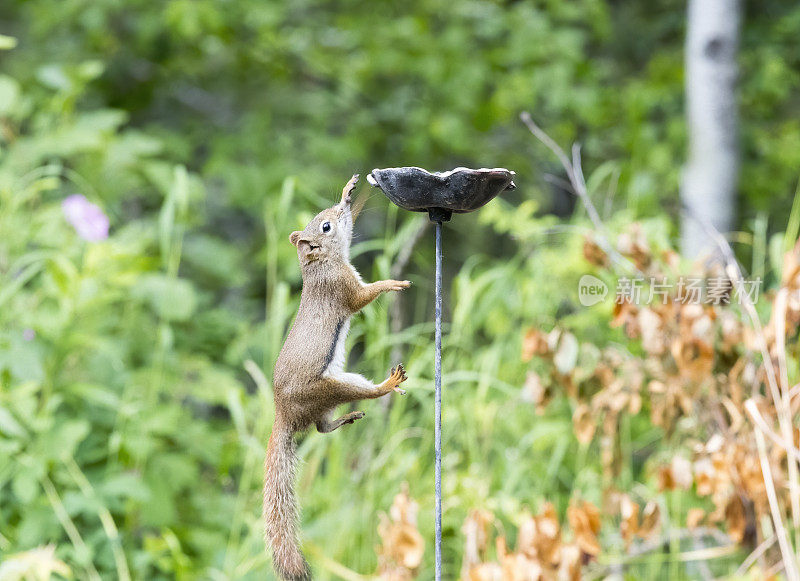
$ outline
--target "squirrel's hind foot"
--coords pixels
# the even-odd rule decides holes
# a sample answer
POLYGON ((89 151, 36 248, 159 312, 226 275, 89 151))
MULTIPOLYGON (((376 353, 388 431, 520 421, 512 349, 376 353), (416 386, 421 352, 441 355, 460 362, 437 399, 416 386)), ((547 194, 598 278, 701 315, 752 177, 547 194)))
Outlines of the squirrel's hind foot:
POLYGON ((406 381, 408 377, 402 364, 398 364, 397 366, 392 368, 388 379, 384 382, 383 386, 386 393, 393 391, 403 395, 407 392, 397 386, 406 381))
POLYGON ((364 418, 366 414, 362 411, 356 411, 347 414, 341 418, 342 422, 346 424, 353 424, 356 420, 364 418))
POLYGON ((335 420, 324 418, 318 421, 316 425, 318 432, 323 433, 328 433, 337 429, 343 425, 352 424, 357 420, 363 418, 366 414, 362 411, 357 411, 353 412, 350 412, 335 420))

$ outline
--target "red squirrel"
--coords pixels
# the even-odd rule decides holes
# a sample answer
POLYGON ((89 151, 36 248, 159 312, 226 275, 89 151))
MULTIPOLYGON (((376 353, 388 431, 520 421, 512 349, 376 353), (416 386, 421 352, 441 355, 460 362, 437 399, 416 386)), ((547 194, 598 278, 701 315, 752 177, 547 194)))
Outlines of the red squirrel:
POLYGON ((292 232, 289 239, 297 249, 303 280, 299 310, 274 367, 275 418, 266 453, 263 504, 266 543, 271 547, 274 569, 284 581, 306 581, 311 579, 311 570, 300 549, 298 534, 298 510, 294 490, 296 463, 294 433, 308 429, 313 423, 319 433, 328 433, 365 416, 363 411, 355 411, 334 419, 334 411, 339 405, 370 398, 377 398, 393 392, 406 393, 398 386, 407 379, 402 363, 393 368, 387 379, 377 384, 356 373, 345 372, 345 343, 352 316, 384 292, 404 290, 410 286, 410 281, 385 280, 365 284, 349 259, 354 217, 350 195, 359 179, 356 173, 343 188, 341 202, 315 216, 303 231, 292 232))

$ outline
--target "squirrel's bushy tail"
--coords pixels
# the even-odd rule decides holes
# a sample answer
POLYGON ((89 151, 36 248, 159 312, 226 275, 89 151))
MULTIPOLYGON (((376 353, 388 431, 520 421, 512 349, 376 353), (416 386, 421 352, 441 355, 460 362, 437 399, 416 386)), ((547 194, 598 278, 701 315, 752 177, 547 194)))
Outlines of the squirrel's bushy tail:
POLYGON ((297 528, 298 511, 294 491, 296 457, 292 431, 276 418, 268 444, 265 463, 265 480, 263 492, 263 513, 265 521, 265 540, 272 550, 273 565, 279 576, 286 581, 311 581, 311 570, 300 549, 297 528))

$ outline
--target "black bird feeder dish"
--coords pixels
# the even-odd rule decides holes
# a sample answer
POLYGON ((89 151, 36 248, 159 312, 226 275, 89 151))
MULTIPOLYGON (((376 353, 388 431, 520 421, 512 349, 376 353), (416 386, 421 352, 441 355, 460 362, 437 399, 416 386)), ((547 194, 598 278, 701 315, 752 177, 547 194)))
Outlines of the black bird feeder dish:
POLYGON ((449 171, 432 173, 417 167, 374 169, 367 179, 371 185, 379 187, 392 202, 403 209, 420 212, 428 211, 431 221, 438 222, 450 221, 453 213, 466 213, 478 209, 503 191, 516 188, 513 180, 515 173, 503 168, 483 169, 472 169, 460 167, 449 171))
POLYGON ((441 581, 441 516, 442 512, 441 477, 441 327, 442 305, 442 223, 450 220, 453 213, 467 213, 480 208, 503 191, 515 189, 514 172, 503 168, 481 169, 458 168, 445 172, 429 172, 419 167, 402 167, 398 168, 374 169, 367 179, 370 184, 381 189, 392 202, 403 209, 420 212, 428 212, 430 220, 436 223, 435 231, 436 245, 435 308, 435 359, 434 363, 435 391, 434 411, 435 415, 435 581, 441 581))

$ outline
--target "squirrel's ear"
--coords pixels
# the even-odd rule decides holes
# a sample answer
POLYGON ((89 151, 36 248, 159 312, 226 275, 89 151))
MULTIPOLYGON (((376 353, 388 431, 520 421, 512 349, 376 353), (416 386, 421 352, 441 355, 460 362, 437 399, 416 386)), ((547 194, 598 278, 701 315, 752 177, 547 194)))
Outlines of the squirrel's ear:
POLYGON ((295 231, 290 234, 290 235, 289 239, 292 245, 297 246, 300 237, 302 233, 302 231, 295 231))

